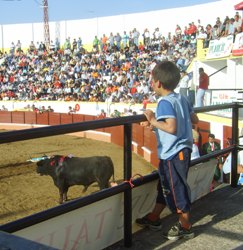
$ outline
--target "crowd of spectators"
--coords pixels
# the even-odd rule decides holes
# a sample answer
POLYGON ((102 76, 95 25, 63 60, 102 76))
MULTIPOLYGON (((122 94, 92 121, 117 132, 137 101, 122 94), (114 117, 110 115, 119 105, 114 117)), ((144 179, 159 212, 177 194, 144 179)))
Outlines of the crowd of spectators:
POLYGON ((171 32, 166 35, 162 34, 157 27, 151 34, 147 27, 141 35, 135 28, 127 34, 126 30, 123 35, 110 33, 107 37, 105 33, 99 40, 96 35, 93 41, 92 51, 85 50, 83 46, 81 37, 72 39, 68 38, 61 47, 57 38, 55 42, 51 41, 48 49, 43 42, 35 44, 32 40, 27 50, 23 50, 19 39, 16 44, 12 43, 9 52, 0 53, 0 100, 20 100, 24 101, 31 100, 82 101, 99 102, 105 102, 142 103, 146 106, 147 103, 156 101, 156 97, 152 91, 150 84, 150 74, 151 70, 157 61, 168 60, 175 62, 181 71, 185 72, 192 60, 196 55, 196 39, 203 39, 206 47, 210 40, 231 34, 241 32, 242 26, 241 18, 237 12, 234 19, 226 17, 223 22, 218 17, 214 26, 209 24, 204 28, 199 19, 197 24, 191 23, 182 30, 178 24, 176 27, 174 33, 171 32), (232 32, 231 26, 232 21, 235 26, 232 32))

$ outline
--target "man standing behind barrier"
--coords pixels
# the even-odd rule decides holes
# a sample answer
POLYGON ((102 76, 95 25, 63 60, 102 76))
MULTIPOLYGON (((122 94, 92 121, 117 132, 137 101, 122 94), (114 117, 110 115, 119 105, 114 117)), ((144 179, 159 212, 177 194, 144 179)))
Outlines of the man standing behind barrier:
POLYGON ((167 205, 173 213, 178 214, 179 220, 168 232, 162 235, 168 239, 175 240, 182 238, 193 238, 194 234, 191 229, 191 225, 189 217, 191 204, 190 197, 190 189, 187 183, 187 176, 190 164, 190 159, 193 141, 192 130, 192 122, 197 124, 198 118, 187 99, 185 97, 175 93, 174 91, 180 79, 180 72, 176 65, 169 61, 163 61, 155 66, 152 72, 152 81, 153 89, 158 96, 160 96, 155 114, 150 110, 146 110, 144 113, 148 121, 146 125, 149 125, 155 130, 158 144, 158 155, 160 160, 158 169, 160 178, 158 186, 158 193, 155 206, 152 212, 142 218, 137 218, 136 223, 140 226, 145 227, 149 227, 156 230, 161 229, 160 214, 167 205))
POLYGON ((203 68, 199 68, 199 84, 197 92, 196 101, 197 101, 196 104, 197 107, 203 107, 204 105, 204 99, 205 93, 208 88, 209 84, 209 76, 205 73, 203 68))
POLYGON ((181 79, 179 83, 179 87, 180 87, 179 93, 187 98, 188 98, 189 81, 190 80, 188 75, 186 71, 185 70, 181 70, 181 79))
MULTIPOLYGON (((219 150, 221 150, 221 146, 220 145, 215 139, 215 135, 211 133, 208 136, 208 142, 204 143, 202 146, 202 155, 205 155, 213 152, 219 150)), ((220 181, 221 177, 222 162, 222 158, 220 157, 218 157, 218 162, 215 168, 215 170, 213 182, 213 187, 216 183, 216 182, 220 181)))

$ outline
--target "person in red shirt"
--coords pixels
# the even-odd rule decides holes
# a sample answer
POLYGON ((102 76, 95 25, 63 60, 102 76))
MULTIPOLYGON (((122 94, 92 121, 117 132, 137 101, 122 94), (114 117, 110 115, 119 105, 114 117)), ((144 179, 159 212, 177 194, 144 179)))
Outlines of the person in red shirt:
POLYGON ((197 107, 203 107, 204 105, 204 99, 205 93, 208 88, 209 84, 209 76, 205 73, 203 68, 199 68, 199 84, 197 92, 196 101, 197 101, 196 104, 197 107))
POLYGON ((191 24, 190 31, 191 29, 191 36, 192 36, 196 37, 197 29, 197 27, 194 23, 193 21, 191 24))
POLYGON ((106 111, 105 113, 104 109, 101 109, 100 115, 99 113, 97 116, 97 118, 102 119, 106 118, 106 111))

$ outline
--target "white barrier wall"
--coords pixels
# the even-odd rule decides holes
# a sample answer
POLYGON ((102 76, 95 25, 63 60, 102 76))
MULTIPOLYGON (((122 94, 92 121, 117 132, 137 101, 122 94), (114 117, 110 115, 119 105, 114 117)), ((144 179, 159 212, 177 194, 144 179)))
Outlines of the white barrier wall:
MULTIPOLYGON (((102 108, 106 112, 107 116, 113 113, 115 109, 122 113, 123 113, 125 108, 128 109, 132 109, 132 111, 136 111, 138 115, 139 113, 140 115, 143 111, 142 112, 143 105, 141 104, 129 104, 121 103, 99 102, 83 102, 67 101, 69 102, 61 101, 0 101, 0 110, 2 110, 4 105, 4 107, 9 111, 27 111, 26 107, 28 105, 32 106, 34 104, 36 108, 40 108, 43 106, 47 109, 48 106, 52 106, 50 107, 55 111, 53 112, 62 113, 68 113, 69 111, 69 107, 75 108, 76 105, 78 105, 78 109, 80 109, 75 112, 78 114, 92 115, 96 115, 100 114, 102 108)), ((157 104, 148 104, 152 107, 156 105, 157 104)))
MULTIPOLYGON (((97 202, 94 204, 83 207, 32 226, 13 233, 16 235, 25 238, 59 249, 83 249, 88 250, 99 249, 103 249, 123 239, 123 235, 124 227, 123 223, 124 219, 123 211, 124 205, 124 201, 123 194, 119 194, 97 202)), ((190 168, 188 176, 188 183, 191 189, 191 198, 192 202, 200 198, 210 192, 210 185, 212 181, 215 169, 216 159, 213 159, 208 162, 200 164, 190 168)), ((132 190, 132 215, 133 231, 139 230, 135 223, 136 218, 141 217, 150 212, 154 205, 156 197, 157 181, 156 181, 137 187, 132 190)), ((161 215, 164 217, 168 211, 161 215)))

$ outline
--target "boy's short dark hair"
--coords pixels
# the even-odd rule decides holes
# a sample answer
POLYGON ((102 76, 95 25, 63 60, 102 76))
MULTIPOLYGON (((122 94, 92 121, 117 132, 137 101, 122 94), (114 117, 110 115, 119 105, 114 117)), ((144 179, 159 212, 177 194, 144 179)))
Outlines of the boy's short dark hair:
POLYGON ((208 135, 208 138, 212 138, 215 139, 215 135, 211 133, 208 135))
POLYGON ((179 82, 181 77, 179 68, 176 65, 176 64, 170 61, 162 61, 157 64, 152 71, 152 77, 153 77, 155 81, 159 81, 163 87, 165 89, 173 91, 177 86, 179 82))

